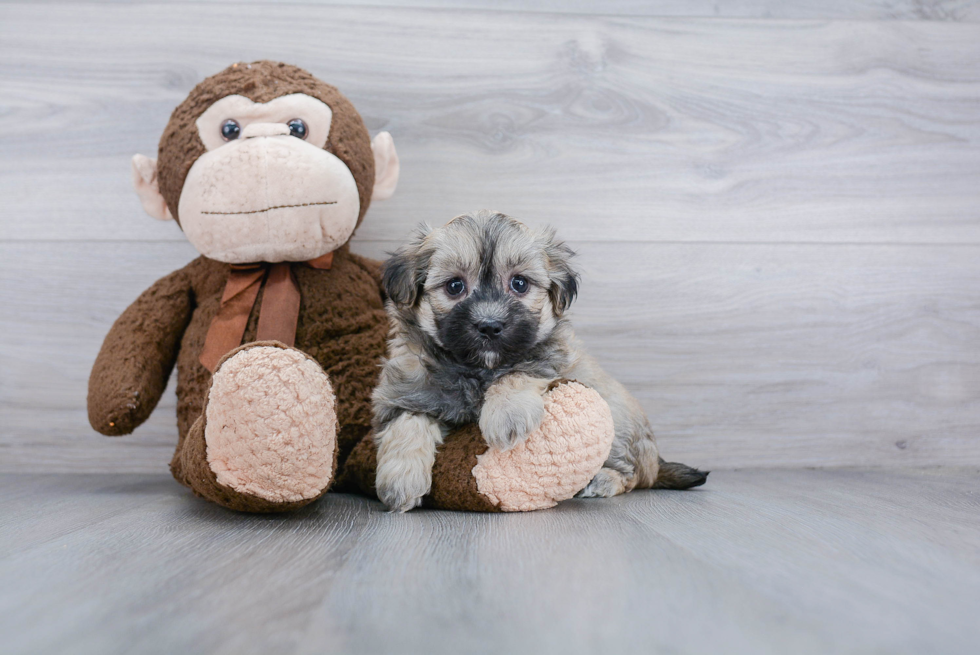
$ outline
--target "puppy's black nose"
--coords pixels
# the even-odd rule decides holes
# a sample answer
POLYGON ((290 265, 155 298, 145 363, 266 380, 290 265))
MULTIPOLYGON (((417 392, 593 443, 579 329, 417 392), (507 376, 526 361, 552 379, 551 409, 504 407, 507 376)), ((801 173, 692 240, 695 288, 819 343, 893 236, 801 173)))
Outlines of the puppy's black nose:
POLYGON ((497 320, 485 320, 477 323, 476 326, 478 331, 483 335, 490 338, 495 338, 500 336, 504 328, 504 323, 497 320))

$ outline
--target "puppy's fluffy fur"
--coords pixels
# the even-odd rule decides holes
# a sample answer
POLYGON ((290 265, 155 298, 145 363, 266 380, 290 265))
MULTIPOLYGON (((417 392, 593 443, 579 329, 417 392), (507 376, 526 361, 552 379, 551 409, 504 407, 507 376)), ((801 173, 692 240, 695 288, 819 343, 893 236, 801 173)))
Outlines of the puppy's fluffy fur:
POLYGON ((418 505, 429 490, 435 451, 451 427, 477 421, 489 446, 510 448, 539 426, 544 412, 543 395, 553 379, 572 378, 598 391, 611 407, 616 436, 608 461, 579 497, 609 497, 638 488, 687 488, 703 484, 707 474, 681 464, 667 463, 660 459, 650 424, 638 402, 584 351, 563 314, 577 295, 578 276, 570 264, 574 253, 549 230, 538 232, 503 214, 484 211, 459 216, 438 230, 421 225, 410 243, 397 251, 385 264, 382 281, 388 298, 386 307, 392 323, 388 355, 373 397, 375 438, 378 450, 377 492, 391 510, 406 511, 418 505))

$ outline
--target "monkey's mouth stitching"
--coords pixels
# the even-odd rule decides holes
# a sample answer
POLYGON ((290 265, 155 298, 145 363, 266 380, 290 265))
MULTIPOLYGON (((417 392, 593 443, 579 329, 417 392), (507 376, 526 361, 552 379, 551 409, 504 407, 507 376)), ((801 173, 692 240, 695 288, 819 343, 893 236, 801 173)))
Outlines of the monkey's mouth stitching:
POLYGON ((241 215, 262 213, 276 209, 287 208, 295 208, 322 205, 328 205, 337 204, 337 201, 326 201, 322 202, 316 202, 274 206, 258 210, 229 212, 213 211, 202 211, 201 214, 216 215, 241 215))

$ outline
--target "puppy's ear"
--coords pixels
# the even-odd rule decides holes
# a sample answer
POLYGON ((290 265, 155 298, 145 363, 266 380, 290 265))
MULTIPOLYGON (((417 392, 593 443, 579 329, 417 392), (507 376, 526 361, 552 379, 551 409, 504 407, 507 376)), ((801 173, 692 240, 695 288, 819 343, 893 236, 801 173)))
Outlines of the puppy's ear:
POLYGON ((382 270, 382 286, 386 296, 397 305, 406 306, 414 305, 419 296, 424 283, 428 266, 428 258, 422 254, 421 249, 423 243, 431 228, 425 224, 421 224, 416 230, 411 241, 394 252, 390 253, 390 257, 384 264, 382 270))
POLYGON ((571 260, 576 254, 567 244, 557 239, 555 232, 552 228, 548 228, 543 234, 543 248, 548 260, 549 275, 551 282, 549 289, 549 294, 556 316, 561 316, 576 298, 578 290, 579 274, 571 265, 571 260))
POLYGON ((406 246, 391 254, 390 258, 384 263, 382 271, 382 285, 386 296, 397 305, 414 305, 418 292, 418 285, 416 281, 416 269, 414 251, 406 246))

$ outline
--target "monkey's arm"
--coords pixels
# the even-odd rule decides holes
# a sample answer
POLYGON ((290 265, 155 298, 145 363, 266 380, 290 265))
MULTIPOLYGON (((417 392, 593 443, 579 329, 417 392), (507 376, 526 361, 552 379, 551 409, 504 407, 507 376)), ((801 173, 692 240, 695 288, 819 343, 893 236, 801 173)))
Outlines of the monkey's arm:
POLYGON ((128 434, 146 420, 159 401, 176 360, 182 336, 190 320, 193 308, 192 286, 186 269, 181 269, 159 280, 139 296, 115 322, 105 339, 92 369, 88 389, 88 416, 93 428, 104 435, 113 436, 128 434))

